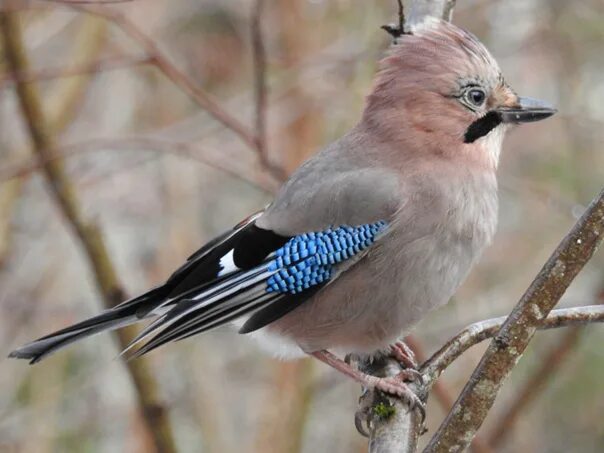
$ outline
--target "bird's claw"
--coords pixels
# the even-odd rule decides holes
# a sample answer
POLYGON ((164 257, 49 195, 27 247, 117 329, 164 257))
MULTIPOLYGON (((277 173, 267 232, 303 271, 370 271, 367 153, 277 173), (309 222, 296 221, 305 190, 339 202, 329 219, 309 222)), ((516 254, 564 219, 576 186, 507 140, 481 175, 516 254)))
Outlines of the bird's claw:
POLYGON ((363 392, 359 398, 359 407, 355 414, 354 422, 357 430, 363 437, 370 437, 371 425, 373 415, 372 408, 374 402, 372 397, 374 394, 365 387, 363 387, 363 392))
POLYGON ((399 379, 405 382, 414 382, 423 385, 424 383, 424 378, 423 374, 418 371, 414 369, 405 369, 400 371, 397 375, 399 379))
POLYGON ((365 437, 370 437, 371 425, 371 417, 370 408, 364 408, 356 411, 354 421, 358 433, 365 437))
POLYGON ((422 426, 426 418, 426 409, 425 405, 412 389, 401 379, 401 374, 402 374, 409 370, 404 370, 396 376, 378 379, 375 384, 375 389, 379 390, 385 393, 398 397, 409 406, 409 410, 412 411, 416 409, 420 412, 422 426))
POLYGON ((398 341, 390 347, 391 352, 391 356, 405 368, 410 369, 418 369, 418 364, 415 355, 411 349, 402 341, 398 341))

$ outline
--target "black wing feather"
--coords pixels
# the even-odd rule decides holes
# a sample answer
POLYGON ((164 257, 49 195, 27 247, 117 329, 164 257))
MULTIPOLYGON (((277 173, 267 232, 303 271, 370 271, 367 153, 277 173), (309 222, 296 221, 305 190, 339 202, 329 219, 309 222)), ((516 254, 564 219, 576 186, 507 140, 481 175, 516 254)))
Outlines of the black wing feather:
POLYGON ((246 334, 262 328, 285 315, 299 306, 311 297, 325 285, 323 284, 311 288, 301 293, 285 295, 277 300, 258 310, 249 318, 239 330, 239 333, 246 334))

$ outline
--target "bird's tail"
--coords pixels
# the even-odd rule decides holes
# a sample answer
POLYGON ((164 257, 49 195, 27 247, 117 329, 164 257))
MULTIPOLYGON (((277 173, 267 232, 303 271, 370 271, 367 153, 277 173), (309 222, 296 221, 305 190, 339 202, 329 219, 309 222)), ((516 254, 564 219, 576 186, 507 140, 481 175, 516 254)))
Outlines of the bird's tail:
POLYGON ((100 332, 117 329, 140 321, 154 315, 153 306, 160 304, 163 299, 155 297, 156 289, 134 299, 130 300, 90 318, 40 338, 13 351, 9 354, 9 358, 29 359, 31 364, 38 362, 49 355, 75 342, 100 332))

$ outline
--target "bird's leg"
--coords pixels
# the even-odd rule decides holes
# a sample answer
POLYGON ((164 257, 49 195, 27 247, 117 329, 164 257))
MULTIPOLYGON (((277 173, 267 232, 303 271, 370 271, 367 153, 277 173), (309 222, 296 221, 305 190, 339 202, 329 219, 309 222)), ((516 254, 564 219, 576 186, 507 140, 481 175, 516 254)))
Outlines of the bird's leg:
POLYGON ((333 354, 326 350, 309 353, 314 357, 355 380, 365 387, 371 389, 376 389, 391 395, 398 396, 409 404, 411 410, 418 408, 422 414, 423 419, 425 415, 425 408, 423 403, 411 388, 404 382, 408 377, 404 370, 395 376, 383 377, 372 376, 354 368, 333 354))

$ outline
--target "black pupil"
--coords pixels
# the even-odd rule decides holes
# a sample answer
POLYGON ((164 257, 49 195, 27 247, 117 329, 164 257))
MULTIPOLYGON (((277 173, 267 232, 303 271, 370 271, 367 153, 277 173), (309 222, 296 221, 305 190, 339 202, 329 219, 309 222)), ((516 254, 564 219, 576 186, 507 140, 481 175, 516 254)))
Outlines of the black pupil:
POLYGON ((481 105, 485 99, 485 95, 483 91, 479 90, 471 90, 469 93, 469 98, 473 104, 477 105, 481 105))

